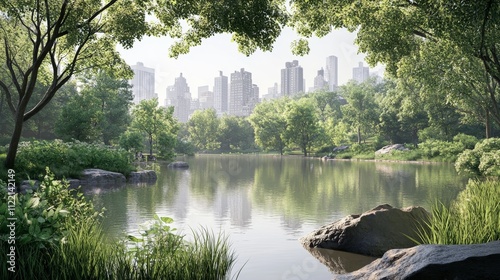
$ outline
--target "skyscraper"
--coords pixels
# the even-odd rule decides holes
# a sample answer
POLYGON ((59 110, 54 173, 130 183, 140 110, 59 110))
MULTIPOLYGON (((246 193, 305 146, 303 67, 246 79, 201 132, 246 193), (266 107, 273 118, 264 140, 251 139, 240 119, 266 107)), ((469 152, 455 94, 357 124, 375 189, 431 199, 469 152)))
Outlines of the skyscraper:
POLYGON ((202 86, 198 87, 198 96, 199 108, 202 109, 214 108, 214 96, 213 92, 209 91, 209 86, 202 86))
POLYGON ((320 90, 324 90, 328 88, 328 85, 325 80, 324 76, 324 72, 323 68, 320 70, 318 70, 317 75, 314 79, 314 85, 313 90, 316 91, 320 90))
POLYGON ((299 65, 297 60, 293 60, 292 62, 285 62, 285 68, 281 70, 281 96, 292 96, 298 93, 305 91, 304 87, 303 68, 299 65))
POLYGON ((170 100, 170 105, 174 107, 174 115, 179 121, 184 123, 188 121, 189 113, 190 115, 191 100, 191 96, 190 89, 185 78, 183 76, 180 72, 180 76, 176 78, 173 86, 167 88, 167 96, 170 100))
POLYGON ((335 91, 338 86, 338 59, 337 57, 332 55, 333 56, 328 56, 326 59, 326 69, 324 75, 326 83, 327 81, 329 91, 335 91))
POLYGON ((357 82, 361 83, 365 81, 369 78, 369 68, 363 66, 363 62, 359 62, 359 66, 353 68, 353 80, 357 81, 357 82))
POLYGON ((229 114, 239 116, 246 116, 246 111, 244 106, 247 106, 253 95, 252 80, 252 74, 244 70, 244 68, 241 68, 240 72, 236 71, 231 74, 230 92, 229 99, 229 114))
POLYGON ((214 95, 214 107, 216 110, 218 114, 222 114, 228 111, 228 78, 227 76, 223 76, 223 72, 219 70, 219 76, 214 78, 214 89, 213 87, 214 95))
POLYGON ((157 97, 155 90, 155 70, 152 68, 145 67, 142 62, 137 62, 137 64, 130 66, 134 73, 134 77, 128 82, 132 85, 132 89, 134 97, 133 102, 137 105, 141 101, 151 99, 157 97))

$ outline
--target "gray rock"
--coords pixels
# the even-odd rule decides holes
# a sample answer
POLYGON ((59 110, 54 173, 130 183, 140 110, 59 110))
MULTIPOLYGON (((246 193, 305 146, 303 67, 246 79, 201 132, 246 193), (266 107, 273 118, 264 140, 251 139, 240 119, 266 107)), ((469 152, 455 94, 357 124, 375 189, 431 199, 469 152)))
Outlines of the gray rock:
POLYGON ((334 279, 346 280, 363 279, 403 279, 407 280, 420 279, 455 279, 459 280, 470 279, 500 279, 500 241, 489 242, 491 243, 468 245, 422 245, 407 249, 397 249, 386 252, 383 257, 360 269, 351 273, 342 275, 337 275, 334 279))
POLYGON ((376 155, 381 155, 391 153, 391 152, 396 150, 401 151, 408 151, 409 149, 403 146, 405 145, 401 144, 394 144, 392 145, 388 145, 383 147, 375 152, 376 155))
POLYGON ((19 192, 23 194, 25 194, 27 190, 33 190, 33 191, 39 188, 40 182, 37 180, 22 180, 19 186, 19 192))
POLYGON ((324 226, 319 229, 314 231, 300 239, 301 243, 306 247, 332 249, 356 253, 370 256, 381 257, 387 250, 398 248, 408 248, 417 244, 410 238, 420 241, 417 233, 420 224, 424 224, 424 221, 428 221, 429 214, 423 207, 409 207, 400 209, 384 204, 377 207, 360 215, 350 215, 338 221, 324 226))
POLYGON ((69 188, 71 189, 75 189, 82 185, 80 180, 78 179, 69 179, 65 180, 69 183, 69 188))
POLYGON ((131 183, 152 183, 156 182, 157 178, 156 172, 152 170, 141 170, 143 171, 131 172, 128 178, 128 182, 131 183))
POLYGON ((332 151, 334 153, 342 152, 348 149, 349 147, 350 146, 342 145, 344 146, 339 146, 334 148, 332 151))
POLYGON ((166 167, 173 168, 177 168, 184 169, 189 168, 189 166, 187 162, 180 161, 176 161, 171 163, 166 167))
POLYGON ((126 183, 126 179, 124 175, 120 173, 114 172, 98 169, 85 169, 82 173, 80 180, 80 184, 85 187, 102 186, 108 186, 112 187, 124 185, 126 183))

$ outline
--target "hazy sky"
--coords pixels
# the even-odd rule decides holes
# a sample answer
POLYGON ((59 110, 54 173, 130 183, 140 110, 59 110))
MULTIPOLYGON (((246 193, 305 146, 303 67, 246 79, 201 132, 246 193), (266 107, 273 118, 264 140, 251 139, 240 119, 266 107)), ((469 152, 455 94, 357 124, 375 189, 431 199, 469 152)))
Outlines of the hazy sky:
MULTIPOLYGON (((236 43, 231 42, 231 36, 227 34, 220 34, 203 41, 202 45, 192 48, 190 52, 175 59, 168 57, 168 49, 173 40, 165 37, 159 38, 148 37, 136 43, 132 49, 125 50, 120 47, 118 49, 127 63, 132 65, 142 61, 146 67, 155 68, 155 90, 159 97, 160 105, 164 101, 167 86, 174 84, 174 79, 182 72, 188 83, 193 97, 197 98, 198 86, 208 85, 213 91, 214 79, 219 74, 219 70, 223 71, 224 75, 230 77, 230 74, 243 68, 252 73, 252 81, 260 87, 260 95, 267 94, 267 89, 277 82, 280 87, 280 70, 284 68, 285 62, 296 59, 303 68, 306 81, 306 90, 313 85, 313 80, 318 70, 325 67, 327 56, 334 55, 338 57, 339 84, 342 85, 352 78, 352 68, 358 66, 359 62, 363 61, 364 55, 358 53, 358 48, 354 44, 355 35, 344 30, 336 30, 322 38, 310 38, 310 55, 300 57, 292 55, 290 45, 298 37, 291 29, 285 29, 274 45, 273 52, 265 52, 259 51, 248 57, 238 52, 236 43)), ((379 66, 369 71, 378 71, 380 76, 383 72, 382 67, 379 66)))

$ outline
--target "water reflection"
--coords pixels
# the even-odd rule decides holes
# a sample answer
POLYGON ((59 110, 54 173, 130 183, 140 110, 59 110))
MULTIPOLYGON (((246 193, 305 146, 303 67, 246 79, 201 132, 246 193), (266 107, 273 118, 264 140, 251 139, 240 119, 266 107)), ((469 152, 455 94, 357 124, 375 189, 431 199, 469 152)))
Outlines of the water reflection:
POLYGON ((320 248, 310 248, 304 245, 304 247, 309 253, 315 257, 323 264, 328 267, 333 274, 343 274, 347 273, 352 272, 359 269, 377 259, 377 258, 346 252, 336 250, 332 250, 320 248))
POLYGON ((157 184, 149 186, 129 186, 108 192, 92 195, 95 204, 106 208, 105 230, 112 236, 123 236, 124 232, 134 231, 140 223, 152 218, 155 213, 174 218, 176 228, 204 226, 212 227, 215 231, 220 229, 230 234, 234 249, 240 258, 247 262, 240 279, 266 279, 279 278, 295 263, 314 261, 321 267, 311 272, 311 279, 322 279, 326 276, 331 276, 332 271, 347 271, 350 267, 364 263, 353 256, 346 257, 345 253, 338 253, 315 251, 310 254, 302 248, 297 239, 324 224, 332 222, 352 213, 360 213, 385 203, 398 207, 417 205, 429 208, 435 199, 450 200, 465 186, 465 181, 457 176, 452 165, 442 164, 409 164, 378 162, 334 161, 324 161, 299 157, 289 157, 248 155, 240 156, 203 155, 184 159, 191 167, 186 170, 170 169, 160 164, 153 166, 158 174, 157 184))

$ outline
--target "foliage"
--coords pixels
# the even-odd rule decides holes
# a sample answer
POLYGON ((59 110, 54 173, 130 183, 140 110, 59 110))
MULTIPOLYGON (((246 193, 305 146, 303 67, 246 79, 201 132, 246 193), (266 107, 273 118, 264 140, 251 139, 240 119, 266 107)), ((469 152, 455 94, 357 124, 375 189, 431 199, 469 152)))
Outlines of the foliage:
POLYGON ((439 159, 444 161, 453 162, 457 159, 458 155, 465 150, 465 146, 460 142, 454 142, 431 139, 419 144, 419 149, 421 154, 423 158, 430 159, 435 159, 433 160, 439 159))
POLYGON ((119 149, 113 149, 106 146, 81 142, 63 142, 61 140, 45 141, 22 142, 19 148, 18 157, 16 164, 16 169, 19 175, 31 178, 42 178, 47 166, 55 173, 56 178, 68 177, 79 177, 83 169, 90 168, 99 168, 124 174, 128 174, 131 170, 129 155, 126 151, 119 149))
POLYGON ((142 151, 144 144, 143 146, 143 141, 144 137, 143 136, 139 131, 133 130, 127 130, 120 136, 119 141, 119 146, 125 150, 131 152, 137 152, 142 151))
POLYGON ((262 148, 268 150, 275 150, 283 154, 284 149, 287 147, 287 139, 286 135, 287 123, 284 114, 284 110, 289 100, 286 98, 274 99, 276 100, 266 101, 258 104, 248 119, 250 122, 254 130, 255 140, 256 144, 262 148))
POLYGON ((473 177, 480 176, 500 176, 500 138, 491 138, 478 142, 475 146, 473 150, 466 150, 460 154, 455 164, 455 167, 458 173, 473 177))
MULTIPOLYGON (((102 214, 94 210, 93 204, 85 199, 82 194, 73 189, 69 189, 69 185, 67 182, 54 180, 54 174, 47 168, 46 173, 38 188, 34 191, 28 190, 26 194, 14 193, 15 205, 14 217, 16 220, 16 245, 27 246, 31 246, 34 248, 49 248, 60 243, 66 236, 64 234, 78 223, 85 224, 92 223, 98 215, 102 214)), ((1 220, 0 238, 3 242, 7 243, 9 235, 6 218, 1 220)), ((7 204, 7 199, 3 199, 0 205, 0 212, 3 217, 11 216, 7 204)), ((6 187, 2 185, 1 195, 6 198, 6 187)))
POLYGON ((287 124, 286 133, 290 142, 298 146, 301 150, 304 156, 306 156, 319 137, 320 132, 320 128, 318 124, 318 117, 313 102, 307 98, 302 98, 298 100, 293 100, 286 104, 285 117, 287 124))
POLYGON ((0 32, 2 55, 0 59, 3 66, 0 76, 0 85, 15 119, 10 148, 6 162, 7 167, 13 168, 24 122, 34 116, 50 102, 57 91, 77 73, 91 69, 104 69, 124 76, 131 75, 130 68, 126 66, 115 49, 117 42, 127 48, 131 48, 135 40, 140 40, 144 35, 157 36, 167 35, 173 38, 179 38, 170 49, 170 56, 176 56, 189 51, 190 47, 201 44, 203 38, 208 38, 218 33, 231 33, 234 41, 238 43, 240 51, 249 54, 257 49, 270 50, 287 19, 286 5, 282 1, 204 2, 192 2, 187 0, 170 2, 146 1, 122 1, 112 0, 108 2, 85 0, 75 2, 66 0, 50 1, 6 1, 0 2, 0 11, 4 17, 0 27, 0 32), (43 80, 48 87, 40 101, 33 107, 27 107, 32 96, 35 83, 43 80))
POLYGON ((477 181, 469 181, 465 190, 460 193, 455 201, 448 207, 441 203, 436 203, 432 210, 432 215, 431 219, 427 225, 431 231, 420 230, 420 234, 424 244, 471 244, 484 243, 496 240, 500 240, 500 202, 497 197, 500 197, 500 183, 494 179, 481 182, 477 181))
POLYGON ((153 148, 155 144, 161 149, 163 154, 168 155, 172 154, 172 151, 175 145, 175 141, 170 140, 174 139, 179 129, 179 125, 173 116, 173 107, 165 108, 159 106, 157 98, 147 100, 143 100, 133 108, 132 114, 133 116, 132 127, 146 134, 149 145, 149 151, 151 156, 153 153, 153 148), (159 141, 161 136, 163 141, 159 141))
POLYGON ((225 115, 220 119, 218 131, 218 138, 220 143, 220 147, 221 151, 226 152, 236 150, 243 151, 247 151, 255 149, 254 143, 255 143, 254 131, 248 119, 242 117, 225 115))
POLYGON ((361 131, 369 131, 374 125, 378 117, 374 94, 375 92, 374 86, 375 80, 370 80, 359 84, 351 79, 346 85, 342 86, 341 91, 342 96, 347 99, 347 104, 342 107, 342 112, 344 116, 344 120, 357 129, 357 143, 360 144, 362 140, 361 131))
POLYGON ((208 109, 204 110, 199 110, 194 112, 188 122, 188 131, 190 136, 190 140, 198 149, 205 150, 215 150, 220 147, 220 143, 218 138, 219 120, 216 113, 215 109, 208 109))
POLYGON ((132 97, 132 92, 126 80, 117 78, 111 73, 107 73, 103 71, 99 71, 94 77, 85 77, 82 82, 82 88, 79 93, 71 96, 67 104, 63 106, 61 115, 57 122, 57 133, 60 138, 67 141, 74 139, 81 141, 92 142, 102 142, 107 145, 118 138, 126 129, 130 121, 130 108, 132 97))

